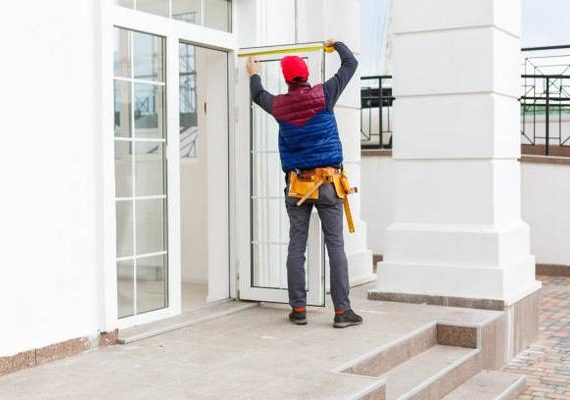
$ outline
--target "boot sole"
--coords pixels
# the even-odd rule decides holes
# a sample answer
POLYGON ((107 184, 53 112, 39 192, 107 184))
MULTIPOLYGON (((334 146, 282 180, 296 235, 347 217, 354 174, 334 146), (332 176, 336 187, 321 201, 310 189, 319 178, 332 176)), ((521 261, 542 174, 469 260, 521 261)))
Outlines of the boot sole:
POLYGON ((362 323, 362 321, 358 322, 335 322, 333 325, 334 328, 345 328, 347 327, 361 325, 362 323))
POLYGON ((305 319, 306 320, 293 320, 289 319, 290 322, 296 325, 307 325, 308 323, 309 322, 305 319))

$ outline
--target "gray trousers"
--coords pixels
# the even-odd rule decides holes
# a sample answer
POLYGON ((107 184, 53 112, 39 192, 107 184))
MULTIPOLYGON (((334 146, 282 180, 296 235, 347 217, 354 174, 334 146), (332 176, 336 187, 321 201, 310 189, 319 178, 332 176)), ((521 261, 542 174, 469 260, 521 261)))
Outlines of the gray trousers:
POLYGON ((287 196, 288 186, 285 190, 287 212, 290 220, 290 228, 287 264, 289 303, 294 308, 304 307, 306 303, 305 259, 311 212, 314 205, 317 209, 321 223, 330 264, 330 283, 331 295, 335 310, 346 310, 350 308, 349 294, 348 261, 344 250, 343 231, 343 207, 342 200, 337 196, 333 184, 319 187, 319 200, 308 200, 299 207, 295 204, 299 199, 287 196))

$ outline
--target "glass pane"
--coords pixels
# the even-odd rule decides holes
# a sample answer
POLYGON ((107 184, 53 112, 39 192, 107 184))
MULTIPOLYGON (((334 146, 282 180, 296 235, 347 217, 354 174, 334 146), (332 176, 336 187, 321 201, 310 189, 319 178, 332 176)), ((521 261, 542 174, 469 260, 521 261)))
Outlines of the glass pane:
POLYGON ((155 310, 167 307, 167 279, 166 256, 152 256, 154 257, 137 258, 136 262, 137 268, 137 313, 141 313, 155 310))
POLYGON ((135 138, 164 138, 164 116, 165 112, 164 103, 164 87, 159 85, 135 83, 134 98, 135 96, 134 107, 135 129, 135 138))
POLYGON ((131 77, 130 64, 130 44, 131 32, 127 30, 118 28, 114 28, 114 75, 122 77, 131 77))
POLYGON ((287 288, 286 274, 282 274, 286 267, 286 259, 282 259, 281 245, 254 245, 254 265, 256 265, 253 277, 253 286, 256 287, 279 288, 287 288))
POLYGON ((117 257, 134 256, 133 241, 133 201, 118 201, 116 204, 116 225, 117 257))
POLYGON ((197 92, 196 81, 197 83, 196 58, 196 47, 189 44, 181 43, 179 47, 179 64, 180 70, 179 83, 180 87, 179 92, 180 124, 180 155, 184 158, 196 158, 196 143, 198 136, 197 92))
POLYGON ((158 252, 166 250, 165 224, 166 220, 165 215, 165 200, 159 199, 154 199, 150 200, 136 200, 136 251, 138 255, 158 252))
POLYGON ((201 0, 172 0, 172 18, 195 24, 201 24, 201 0))
POLYGON ((121 261, 117 262, 117 283, 118 305, 118 316, 121 318, 134 315, 134 260, 128 260, 126 261, 121 261))
POLYGON ((115 136, 120 137, 130 137, 132 133, 131 124, 132 117, 131 114, 131 83, 123 81, 115 80, 114 83, 114 128, 115 136))
POLYGON ((205 10, 204 15, 205 19, 204 24, 207 27, 228 32, 231 30, 231 1, 227 0, 205 0, 205 10))
POLYGON ((136 9, 142 11, 166 17, 169 17, 169 9, 168 0, 136 0, 136 9))
POLYGON ((162 142, 135 142, 136 157, 135 161, 136 191, 135 196, 140 196, 161 195, 166 194, 165 181, 165 168, 164 145, 162 142))
POLYGON ((288 235, 282 237, 282 226, 287 224, 288 217, 285 210, 284 200, 280 199, 256 199, 253 203, 254 212, 253 219, 253 241, 261 243, 284 244, 288 244, 288 235))
POLYGON ((252 155, 253 161, 253 169, 255 173, 252 177, 252 182, 253 194, 256 198, 275 197, 284 198, 285 179, 285 175, 282 171, 279 155, 278 153, 257 153, 252 155))
POLYGON ((133 180, 132 173, 132 162, 133 154, 132 149, 133 143, 125 141, 115 141, 115 183, 116 197, 132 197, 132 184, 133 180))
MULTIPOLYGON (((142 80, 164 82, 164 71, 163 38, 148 34, 137 32, 132 32, 133 42, 133 58, 134 78, 142 80)), ((138 0, 137 5, 138 8, 138 0)))

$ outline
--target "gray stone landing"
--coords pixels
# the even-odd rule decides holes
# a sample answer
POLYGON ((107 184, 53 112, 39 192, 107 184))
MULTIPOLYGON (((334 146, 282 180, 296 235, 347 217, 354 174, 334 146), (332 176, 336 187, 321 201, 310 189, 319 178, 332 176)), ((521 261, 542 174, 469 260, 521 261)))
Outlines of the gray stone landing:
POLYGON ((366 319, 362 326, 343 329, 332 329, 332 309, 314 308, 309 310, 309 325, 296 327, 287 321, 288 306, 266 304, 123 345, 110 346, 5 376, 0 378, 0 399, 51 400, 80 399, 149 400, 206 399, 442 399, 508 399, 522 389, 525 378, 515 375, 484 371, 497 369, 505 363, 504 344, 504 312, 367 300, 368 285, 352 289, 353 308, 366 319))

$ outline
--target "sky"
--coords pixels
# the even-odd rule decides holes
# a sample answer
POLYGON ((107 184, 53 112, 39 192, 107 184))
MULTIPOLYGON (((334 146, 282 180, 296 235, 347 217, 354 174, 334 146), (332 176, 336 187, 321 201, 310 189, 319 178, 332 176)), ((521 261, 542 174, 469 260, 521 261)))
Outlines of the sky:
MULTIPOLYGON (((529 47, 570 44, 570 0, 522 0, 522 30, 521 47, 529 47)), ((370 49, 380 49, 382 45, 385 25, 385 17, 388 0, 361 0, 361 46, 360 65, 362 75, 371 75, 382 73, 381 60, 378 52, 370 51, 370 49)))
POLYGON ((522 0, 522 47, 529 47, 570 44, 570 0, 522 0))

